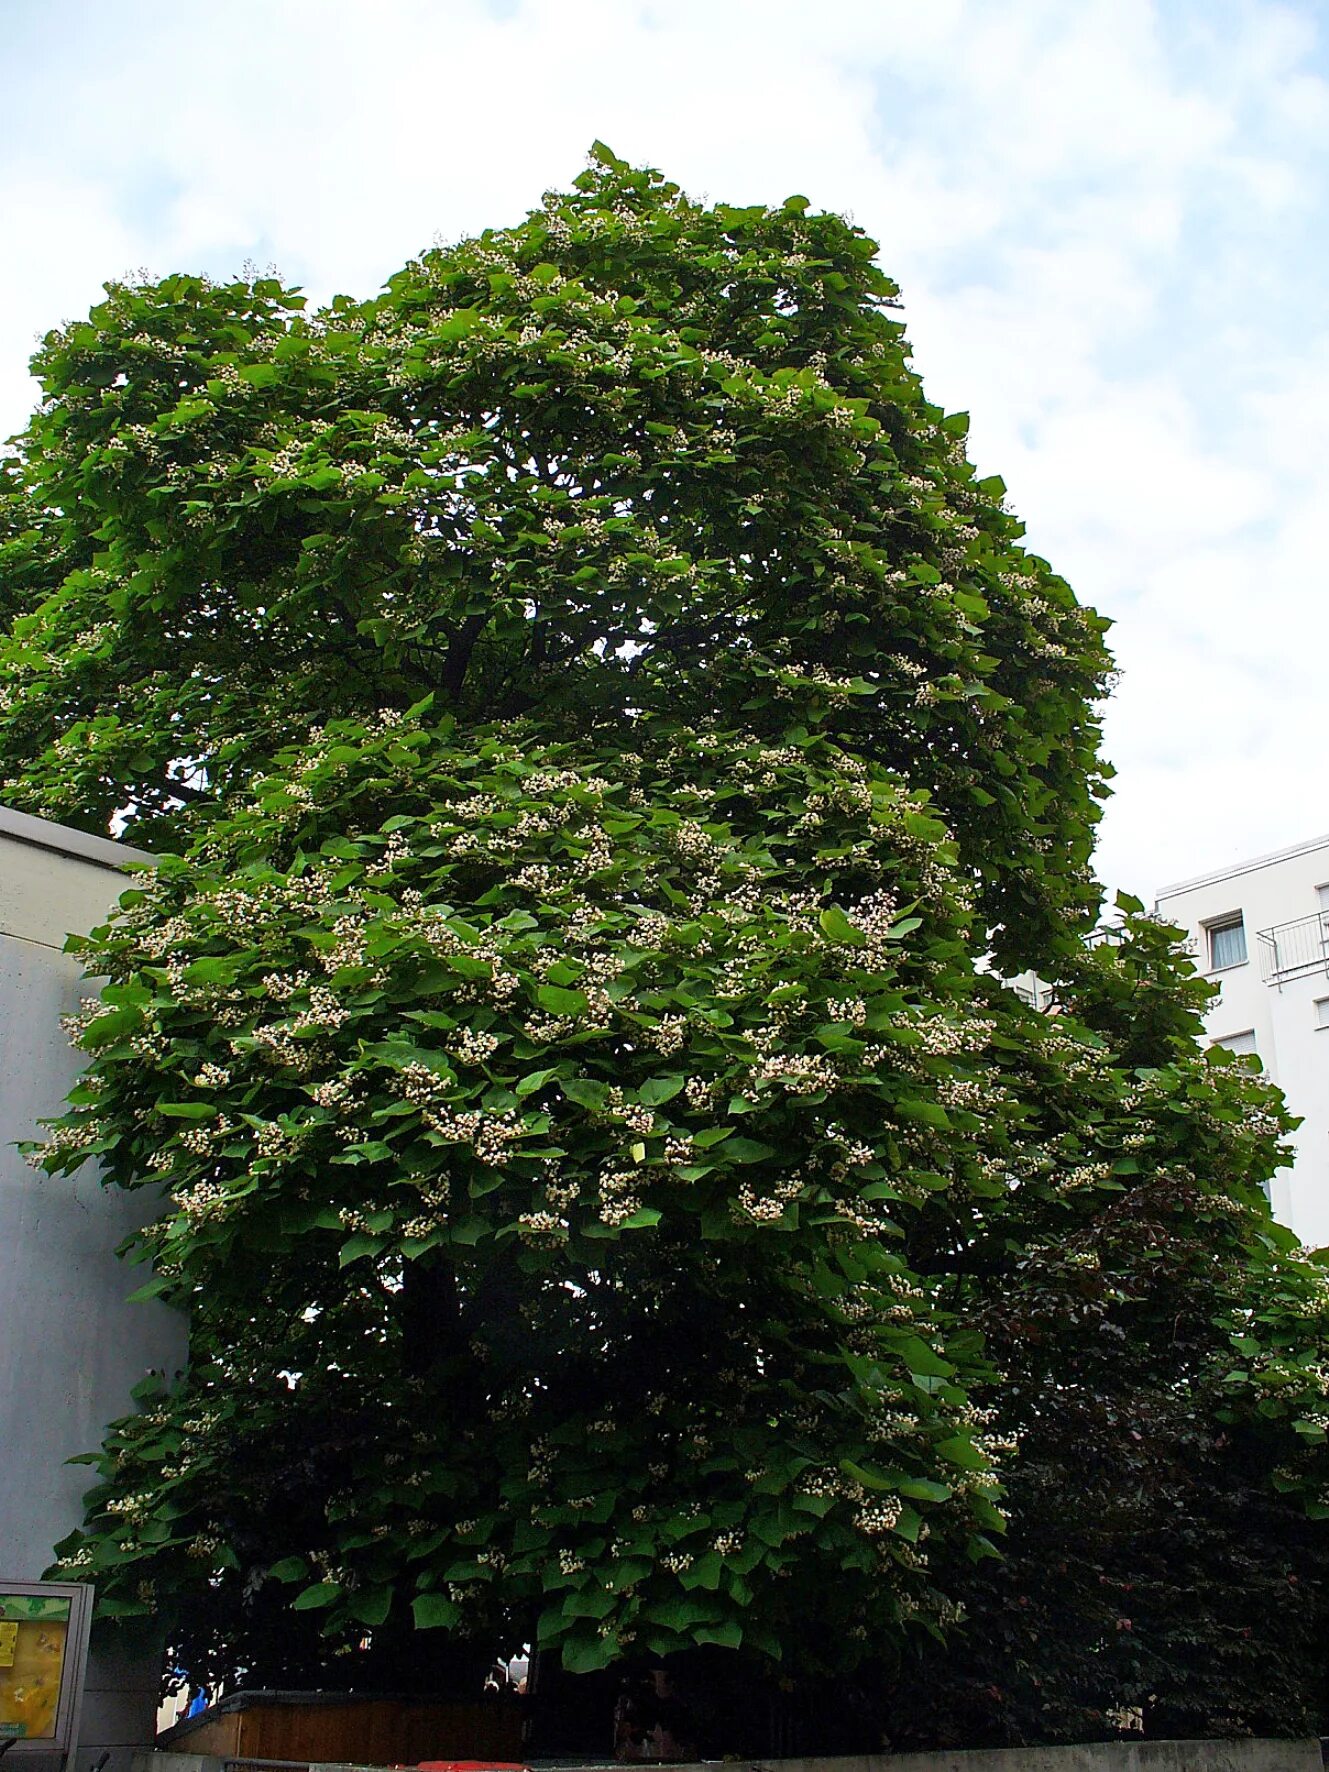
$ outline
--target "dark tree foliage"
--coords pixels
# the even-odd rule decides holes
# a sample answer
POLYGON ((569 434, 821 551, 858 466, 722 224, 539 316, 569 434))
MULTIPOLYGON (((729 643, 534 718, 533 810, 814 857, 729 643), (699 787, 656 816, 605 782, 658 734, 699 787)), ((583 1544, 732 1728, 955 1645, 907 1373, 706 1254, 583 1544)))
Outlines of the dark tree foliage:
POLYGON ((733 1653, 798 1684, 831 1676, 866 1742, 1016 1742, 1114 1733, 1307 1729, 1318 1715, 1324 1593, 1329 1282, 1272 1222, 1260 1187, 1286 1153, 1287 1113, 1249 1064, 1199 1047, 1205 988, 1165 930, 1123 899, 1114 940, 1086 944, 1098 901, 1087 867, 1105 778, 1094 708, 1109 675, 1101 622, 1019 540, 1020 526, 964 457, 964 421, 924 401, 871 240, 795 197, 778 210, 705 207, 600 149, 589 172, 518 227, 423 255, 368 303, 339 298, 317 315, 275 281, 124 286, 40 353, 46 396, 0 489, 4 796, 36 813, 129 832, 161 860, 83 948, 104 999, 74 1027, 88 1070, 36 1160, 57 1173, 98 1158, 111 1185, 165 1189, 136 1250, 153 1265, 145 1289, 190 1309, 191 1365, 108 1431, 84 1529, 61 1546, 62 1568, 95 1578, 104 1616, 167 1624, 192 1670, 283 1683, 466 1682, 495 1646, 535 1638, 574 1672, 656 1655, 733 1653), (1031 1011, 991 962, 1053 981, 1056 1012, 1031 1011))

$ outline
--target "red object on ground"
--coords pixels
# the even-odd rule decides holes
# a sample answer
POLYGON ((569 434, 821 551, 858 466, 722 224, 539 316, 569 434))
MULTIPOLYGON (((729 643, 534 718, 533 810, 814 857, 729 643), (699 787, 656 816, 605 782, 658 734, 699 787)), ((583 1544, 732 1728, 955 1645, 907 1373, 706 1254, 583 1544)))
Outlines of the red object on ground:
POLYGON ((431 1760, 418 1763, 417 1772, 529 1772, 529 1768, 517 1762, 494 1762, 471 1760, 431 1760))

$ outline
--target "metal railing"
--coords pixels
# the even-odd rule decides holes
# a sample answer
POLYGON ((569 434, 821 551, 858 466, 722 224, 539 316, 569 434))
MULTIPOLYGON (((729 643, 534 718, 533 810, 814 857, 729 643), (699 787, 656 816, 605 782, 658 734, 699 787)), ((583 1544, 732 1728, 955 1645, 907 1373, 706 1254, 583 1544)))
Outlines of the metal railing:
POLYGON ((1097 926, 1085 938, 1085 945, 1091 949, 1105 945, 1120 945, 1126 940, 1126 931, 1119 925, 1106 924, 1097 926))
POLYGON ((1329 912, 1322 912, 1257 932, 1262 979, 1269 984, 1280 985, 1286 980, 1317 970, 1329 971, 1329 912))

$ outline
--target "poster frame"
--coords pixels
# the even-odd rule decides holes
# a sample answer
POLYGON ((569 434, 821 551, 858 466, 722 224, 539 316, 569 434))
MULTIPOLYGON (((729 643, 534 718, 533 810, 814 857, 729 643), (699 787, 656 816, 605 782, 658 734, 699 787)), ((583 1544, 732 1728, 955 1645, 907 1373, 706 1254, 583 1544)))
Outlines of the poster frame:
POLYGON ((0 1578, 0 1595, 46 1598, 69 1598, 70 1612, 61 1676, 54 1736, 41 1738, 7 1737, 14 1744, 5 1750, 7 1772, 23 1763, 51 1762, 57 1756, 61 1765, 67 1764, 76 1751, 85 1682, 94 1590, 89 1584, 37 1582, 0 1578))

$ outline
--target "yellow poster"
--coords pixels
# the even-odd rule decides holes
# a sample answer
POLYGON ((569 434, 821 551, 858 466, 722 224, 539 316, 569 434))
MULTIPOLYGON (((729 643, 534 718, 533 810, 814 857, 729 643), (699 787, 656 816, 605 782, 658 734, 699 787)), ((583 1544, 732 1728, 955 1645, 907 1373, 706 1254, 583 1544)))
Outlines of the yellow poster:
POLYGON ((69 1599, 0 1593, 0 1738, 36 1740, 55 1737, 70 1607, 69 1599))

